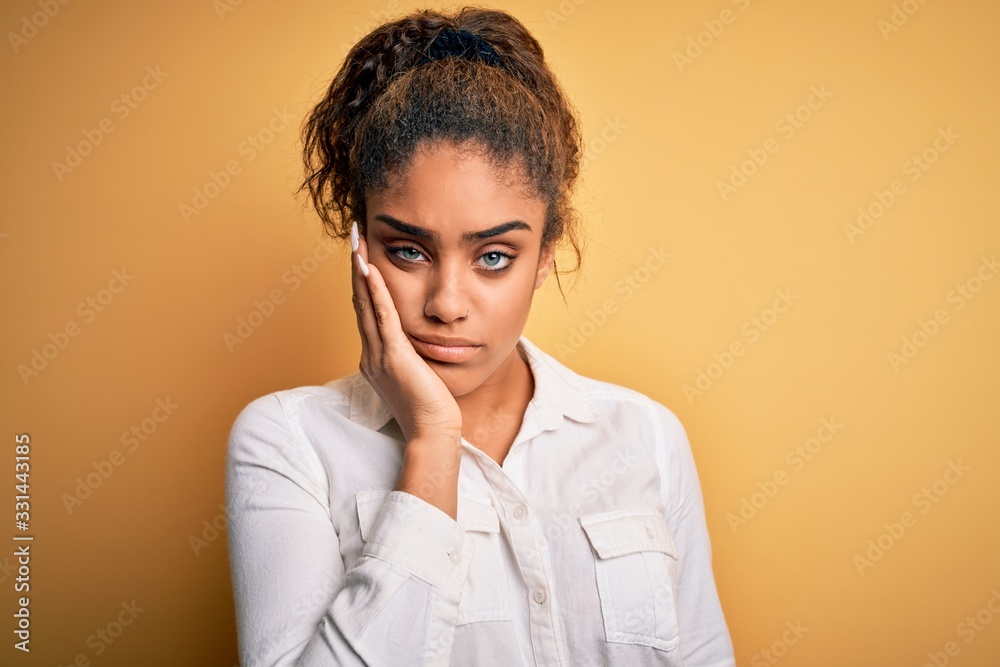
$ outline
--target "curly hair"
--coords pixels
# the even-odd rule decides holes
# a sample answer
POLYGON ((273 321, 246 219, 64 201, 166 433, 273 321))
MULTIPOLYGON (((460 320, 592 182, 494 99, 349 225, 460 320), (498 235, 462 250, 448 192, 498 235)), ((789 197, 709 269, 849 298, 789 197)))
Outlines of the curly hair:
MULTIPOLYGON (((422 142, 443 140, 480 153, 497 174, 521 174, 523 191, 547 203, 541 247, 567 239, 576 259, 575 272, 581 265, 580 217, 570 200, 580 169, 582 142, 576 111, 545 62, 541 45, 516 18, 500 10, 466 6, 450 14, 424 9, 378 26, 352 47, 321 101, 314 107, 302 129, 305 178, 298 191, 306 189, 329 237, 347 239, 353 219, 363 231, 366 219, 365 192, 388 188, 392 177, 406 172, 422 142), (425 54, 437 35, 447 28, 469 31, 487 41, 499 58, 500 66, 452 56, 430 61, 425 54)), ((556 279, 562 293, 557 266, 556 279)))

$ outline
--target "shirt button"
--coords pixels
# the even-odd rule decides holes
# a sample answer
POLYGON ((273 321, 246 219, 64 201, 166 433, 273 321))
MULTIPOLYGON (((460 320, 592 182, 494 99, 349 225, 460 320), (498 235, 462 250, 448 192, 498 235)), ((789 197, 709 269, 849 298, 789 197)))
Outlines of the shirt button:
POLYGON ((536 603, 542 604, 546 601, 547 597, 545 590, 540 588, 533 591, 533 598, 536 603))
POLYGON ((654 538, 654 533, 651 527, 647 525, 646 528, 646 532, 649 538, 652 539, 654 538))
POLYGON ((520 520, 524 519, 526 515, 526 508, 523 504, 518 504, 514 509, 512 514, 515 519, 520 520))
POLYGON ((461 554, 457 549, 450 554, 449 558, 452 563, 456 565, 460 563, 462 559, 461 554))

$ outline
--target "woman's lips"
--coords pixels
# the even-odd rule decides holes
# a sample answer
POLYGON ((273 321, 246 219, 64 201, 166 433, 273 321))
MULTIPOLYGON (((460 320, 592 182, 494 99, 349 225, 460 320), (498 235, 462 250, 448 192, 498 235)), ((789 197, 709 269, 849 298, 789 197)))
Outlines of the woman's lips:
POLYGON ((482 346, 446 346, 429 343, 415 337, 411 336, 411 341, 418 353, 433 360, 445 363, 456 363, 465 361, 472 357, 482 346))

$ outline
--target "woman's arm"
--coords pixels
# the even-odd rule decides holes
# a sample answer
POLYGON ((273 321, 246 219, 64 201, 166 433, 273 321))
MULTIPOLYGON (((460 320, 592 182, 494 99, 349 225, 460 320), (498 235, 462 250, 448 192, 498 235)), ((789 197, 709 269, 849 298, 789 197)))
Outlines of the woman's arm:
POLYGON ((448 665, 459 596, 467 574, 472 548, 471 537, 446 513, 409 493, 394 490, 388 495, 357 564, 345 571, 339 540, 330 515, 329 493, 317 458, 290 428, 278 394, 271 394, 253 401, 239 415, 230 434, 227 463, 228 539, 241 661, 245 665, 448 665))
POLYGON ((676 598, 681 655, 687 667, 731 667, 735 665, 733 647, 717 591, 712 568, 712 552, 697 469, 685 430, 675 414, 657 402, 658 462, 663 480, 663 501, 667 510, 667 523, 678 553, 676 598))
POLYGON ((453 519, 457 519, 458 505, 457 492, 461 454, 462 413, 454 397, 442 379, 417 353, 402 328, 399 314, 381 272, 375 264, 367 264, 368 242, 366 236, 360 236, 356 220, 351 227, 352 256, 356 267, 352 274, 353 298, 362 345, 360 371, 396 418, 406 442, 403 463, 394 490, 407 492, 437 507, 453 519))

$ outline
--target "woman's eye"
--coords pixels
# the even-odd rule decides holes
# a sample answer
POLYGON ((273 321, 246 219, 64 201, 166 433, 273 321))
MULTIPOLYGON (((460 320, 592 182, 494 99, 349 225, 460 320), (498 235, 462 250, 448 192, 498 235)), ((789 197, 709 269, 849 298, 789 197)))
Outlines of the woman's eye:
POLYGON ((486 267, 492 270, 501 270, 509 266, 513 259, 513 257, 505 253, 497 251, 491 251, 483 254, 481 257, 486 267))
POLYGON ((411 261, 416 261, 422 254, 417 249, 410 247, 400 247, 391 250, 403 259, 411 261))

